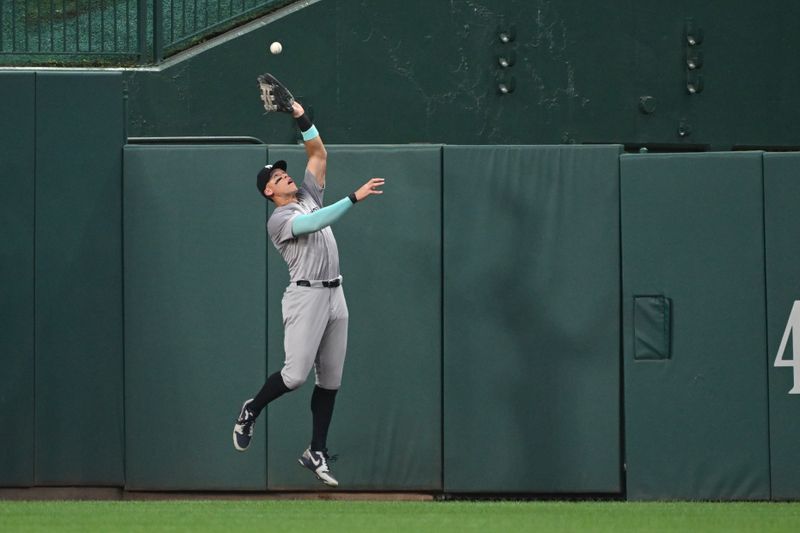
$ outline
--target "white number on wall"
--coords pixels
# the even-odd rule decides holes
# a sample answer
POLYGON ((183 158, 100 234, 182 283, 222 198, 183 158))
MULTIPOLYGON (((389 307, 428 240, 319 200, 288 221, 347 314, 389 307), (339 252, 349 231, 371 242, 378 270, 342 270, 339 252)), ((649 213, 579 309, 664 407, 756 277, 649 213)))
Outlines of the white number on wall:
POLYGON ((776 357, 774 364, 775 367, 793 367, 793 386, 788 394, 800 394, 800 300, 794 302, 776 357), (788 339, 791 334, 792 338, 792 355, 788 360, 783 357, 785 352, 788 339))

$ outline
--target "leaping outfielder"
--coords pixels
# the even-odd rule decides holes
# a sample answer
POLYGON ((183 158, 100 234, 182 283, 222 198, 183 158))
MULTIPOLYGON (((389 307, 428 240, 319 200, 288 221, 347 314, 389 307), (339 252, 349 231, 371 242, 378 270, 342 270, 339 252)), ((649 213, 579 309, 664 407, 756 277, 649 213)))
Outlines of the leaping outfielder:
POLYGON ((316 382, 311 398, 312 434, 310 445, 299 458, 300 464, 310 470, 326 485, 336 487, 339 483, 332 475, 328 464, 327 435, 333 412, 336 395, 341 383, 347 343, 348 311, 343 291, 336 240, 330 227, 355 204, 375 194, 382 194, 383 178, 374 178, 346 197, 327 207, 323 207, 327 153, 317 129, 306 115, 303 108, 280 82, 269 74, 262 74, 258 79, 265 110, 291 113, 302 133, 308 160, 303 181, 299 188, 288 172, 286 161, 280 160, 261 169, 257 176, 257 187, 260 194, 276 205, 267 223, 267 230, 274 245, 288 265, 291 280, 282 298, 285 360, 283 368, 269 376, 255 397, 244 402, 233 430, 233 442, 237 450, 246 451, 252 438, 255 421, 267 404, 284 394, 301 386, 314 367, 316 382))

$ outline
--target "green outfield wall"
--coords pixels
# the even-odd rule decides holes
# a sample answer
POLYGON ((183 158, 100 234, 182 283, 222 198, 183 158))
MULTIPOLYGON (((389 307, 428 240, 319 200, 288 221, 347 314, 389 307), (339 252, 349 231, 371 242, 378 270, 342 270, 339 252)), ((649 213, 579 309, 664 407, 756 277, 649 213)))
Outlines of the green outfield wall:
POLYGON ((296 135, 290 121, 262 116, 255 79, 263 71, 273 72, 312 110, 328 143, 388 144, 421 142, 459 144, 544 144, 597 143, 671 145, 673 151, 709 147, 797 145, 800 110, 795 102, 800 85, 800 73, 795 67, 800 41, 794 22, 800 18, 800 4, 791 0, 752 3, 640 0, 613 0, 591 3, 579 0, 455 0, 449 1, 319 0, 276 13, 151 69, 125 72, 130 98, 130 130, 132 135, 251 135, 272 143, 293 143, 296 135), (267 51, 271 41, 283 43, 283 52, 276 56, 267 51), (505 84, 512 91, 503 95, 498 85, 505 84))
MULTIPOLYGON (((800 497, 797 447, 800 352, 795 336, 800 319, 795 216, 800 158, 788 153, 621 154, 621 145, 559 146, 375 145, 329 144, 327 203, 343 198, 372 176, 386 177, 385 194, 357 205, 335 226, 350 315, 349 355, 329 441, 342 487, 352 490, 477 494, 603 494, 636 499, 786 500, 800 497)), ((238 409, 283 362, 280 298, 288 280, 286 267, 265 234, 265 222, 272 208, 254 190, 255 173, 268 161, 284 158, 293 177, 301 177, 306 154, 299 145, 203 141, 124 143, 123 77, 118 73, 0 72, 3 118, 0 166, 5 193, 2 197, 0 367, 0 487, 113 486, 134 490, 326 490, 295 463, 311 436, 309 399, 314 379, 270 406, 256 426, 254 446, 245 454, 234 451, 230 435, 238 409), (72 106, 61 106, 64 94, 73 95, 72 106)))
POLYGON ((456 492, 580 492, 615 493, 621 490, 619 327, 619 146, 567 147, 533 147, 445 146, 444 151, 444 426, 445 490, 456 492))
POLYGON ((772 485, 772 497, 776 499, 800 499, 800 463, 798 459, 797 443, 800 439, 800 332, 800 314, 792 315, 792 309, 799 311, 800 291, 800 247, 798 241, 797 205, 800 198, 800 157, 796 154, 764 154, 764 183, 767 313, 767 366, 769 373, 770 459, 772 485))
POLYGON ((623 304, 627 486, 629 498, 769 499, 770 494, 765 272, 762 156, 761 152, 676 155, 625 155, 621 159, 622 300, 623 304), (668 301, 669 313, 655 313, 649 308, 635 309, 636 300, 659 295, 668 301), (661 331, 669 345, 660 348, 652 330, 661 331), (663 356, 654 358, 641 348, 642 343, 663 356))
POLYGON ((28 486, 34 483, 35 420, 34 415, 35 329, 34 325, 35 159, 36 134, 34 121, 36 78, 34 73, 11 73, 0 75, 0 114, 3 118, 3 126, 0 130, 0 180, 4 193, 0 197, 0 303, 0 359, 2 366, 0 373, 0 426, 3 432, 3 445, 0 452, 0 486, 28 486))
POLYGON ((36 74, 35 235, 34 290, 35 322, 35 478, 37 484, 69 484, 118 485, 124 481, 124 463, 122 275, 122 209, 121 180, 124 121, 121 74, 47 72, 36 74), (64 103, 64 94, 70 94, 69 106, 64 103))
POLYGON ((266 489, 265 440, 262 431, 248 454, 233 453, 231 420, 246 398, 240 398, 245 387, 265 374, 265 243, 263 231, 264 204, 255 193, 251 180, 241 179, 265 164, 266 152, 262 145, 242 146, 128 146, 125 150, 124 198, 125 280, 125 385, 126 487, 132 489, 191 490, 266 489), (178 438, 168 439, 161 428, 178 438))
POLYGON ((3 185, 2 294, 2 394, 0 405, 3 450, 0 459, 0 486, 57 485, 119 486, 124 483, 123 314, 122 297, 122 154, 124 123, 121 74, 110 73, 40 72, 0 74, 4 96, 1 164, 3 185))

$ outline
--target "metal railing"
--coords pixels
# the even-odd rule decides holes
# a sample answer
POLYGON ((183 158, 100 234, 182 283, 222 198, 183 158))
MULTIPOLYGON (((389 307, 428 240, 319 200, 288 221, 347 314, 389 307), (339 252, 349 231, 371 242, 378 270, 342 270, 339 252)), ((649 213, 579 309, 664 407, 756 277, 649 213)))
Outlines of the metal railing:
POLYGON ((290 3, 292 0, 0 0, 0 64, 12 65, 73 64, 97 63, 116 64, 158 62, 171 55, 242 23, 290 3))

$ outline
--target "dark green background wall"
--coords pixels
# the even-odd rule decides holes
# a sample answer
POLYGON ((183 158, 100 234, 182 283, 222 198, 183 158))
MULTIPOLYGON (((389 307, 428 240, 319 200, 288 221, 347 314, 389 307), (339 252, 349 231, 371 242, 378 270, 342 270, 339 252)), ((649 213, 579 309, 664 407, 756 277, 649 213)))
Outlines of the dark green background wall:
POLYGON ((264 70, 276 74, 311 108, 329 143, 394 143, 425 142, 459 144, 640 143, 700 144, 728 150, 733 145, 795 145, 800 112, 794 101, 800 85, 795 59, 800 51, 800 36, 793 27, 800 16, 800 4, 789 0, 734 5, 720 2, 624 0, 590 3, 579 0, 474 0, 389 2, 382 0, 321 0, 286 16, 275 15, 249 32, 195 55, 180 56, 152 71, 127 71, 131 135, 252 135, 272 143, 293 142, 295 133, 290 123, 262 115, 254 78, 264 70), (703 40, 696 48, 702 55, 703 92, 692 96, 687 90, 685 19, 690 18, 703 32, 703 40), (515 91, 507 96, 497 93, 497 79, 514 77, 515 91), (514 27, 515 39, 509 44, 500 43, 498 29, 514 27), (509 53, 516 57, 509 70, 498 67, 498 56, 509 53), (269 42, 282 41, 285 50, 278 57, 268 54, 269 42), (640 111, 641 97, 651 97, 652 114, 640 111))
POLYGON ((124 123, 121 74, 113 73, 50 72, 46 73, 0 73, 4 96, 2 139, 3 225, 2 298, 2 389, 0 407, 3 436, 0 485, 119 485, 123 483, 122 310, 121 172, 124 123), (65 105, 64 96, 69 95, 69 105, 65 105))
POLYGON ((627 489, 629 498, 769 499, 770 491, 766 348, 766 312, 762 156, 761 152, 676 155, 625 155, 621 157, 622 289, 624 340, 627 489), (634 297, 664 295, 672 304, 671 318, 665 324, 671 345, 669 357, 659 360, 634 358, 634 337, 642 337, 641 326, 634 323, 634 297))
POLYGON ((254 454, 234 454, 229 431, 240 403, 282 362, 278 299, 286 279, 284 266, 263 234, 264 203, 252 189, 252 170, 269 157, 287 157, 296 176, 304 158, 288 116, 262 114, 254 78, 269 69, 291 86, 316 120, 331 151, 329 200, 342 197, 373 174, 387 175, 387 195, 359 207, 337 226, 352 320, 350 358, 331 439, 335 451, 344 451, 339 474, 352 488, 444 491, 622 492, 630 498, 798 498, 798 395, 790 395, 792 369, 773 367, 778 345, 798 290, 795 209, 800 162, 791 154, 618 155, 619 146, 573 147, 573 143, 664 143, 682 145, 792 144, 796 136, 796 5, 783 0, 743 12, 681 1, 665 7, 653 0, 588 6, 574 1, 353 2, 322 0, 223 44, 152 69, 120 73, 0 72, 2 212, 0 426, 0 485, 110 485, 138 489, 318 489, 293 462, 308 440, 310 385, 275 404, 257 427, 254 454), (662 296, 672 303, 667 360, 636 360, 638 315, 657 323, 658 315, 634 304, 634 297, 662 296), (266 147, 128 147, 122 180, 125 127, 130 135, 252 135, 276 144, 266 147), (694 97, 686 92, 686 17, 702 29, 704 91, 694 97), (177 420, 176 438, 189 434, 199 445, 185 454, 178 441, 161 442, 158 430, 177 420), (509 96, 496 93, 497 76, 514 76, 516 88, 509 96), (513 51, 516 65, 501 74, 496 56, 513 51), (265 48, 273 40, 283 41, 285 54, 269 57, 265 48), (514 26, 513 43, 499 43, 498 29, 514 26), (653 113, 639 109, 641 96, 653 96, 653 113), (501 146, 506 143, 564 143, 551 147, 501 146), (525 199, 506 211, 505 193, 525 199), (181 417, 197 401, 207 409, 181 417), (123 88, 127 89, 129 117, 123 116, 123 88), (525 456, 527 444, 543 456, 525 456))
POLYGON ((35 123, 32 119, 35 107, 36 79, 34 73, 2 73, 0 77, 0 114, 3 118, 3 125, 0 129, 0 182, 4 191, 0 198, 0 303, 0 359, 2 366, 0 373, 0 428, 9 428, 3 430, 3 444, 0 448, 0 486, 11 485, 21 486, 32 485, 34 480, 34 348, 35 341, 34 318, 34 298, 35 138, 35 123))
POLYGON ((465 492, 620 492, 619 253, 619 146, 571 147, 444 147, 444 422, 445 490, 465 492))
POLYGON ((764 154, 764 185, 768 351, 766 364, 769 370, 770 456, 773 499, 800 499, 800 464, 797 445, 800 439, 800 393, 789 394, 790 390, 800 390, 800 380, 795 381, 796 370, 800 362, 800 352, 793 348, 800 345, 800 330, 795 328, 780 359, 794 361, 795 367, 774 367, 779 347, 789 320, 789 315, 794 303, 800 300, 800 248, 798 241, 797 205, 800 198, 800 157, 796 154, 764 154))
POLYGON ((265 314, 264 310, 266 263, 263 223, 265 204, 259 199, 250 180, 241 179, 266 163, 265 146, 128 146, 125 150, 124 204, 125 274, 125 383, 126 487, 132 489, 266 489, 263 425, 248 455, 234 452, 232 444, 232 425, 248 385, 263 378, 266 363, 265 314))
MULTIPOLYGON (((349 358, 330 443, 342 456, 340 474, 352 489, 469 492, 624 492, 630 499, 796 499, 796 395, 789 395, 791 371, 771 366, 790 304, 797 298, 790 207, 800 161, 792 155, 767 156, 763 153, 619 156, 619 146, 567 147, 332 146, 328 201, 344 196, 373 174, 387 176, 386 195, 358 206, 337 228, 352 319, 349 358), (667 359, 636 359, 636 349, 656 331, 666 332, 667 359), (653 330, 662 315, 634 305, 634 298, 661 295, 672 303, 670 320, 653 330)), ((5 442, 20 406, 34 409, 34 421, 3 457, 0 473, 2 485, 123 485, 130 490, 319 489, 293 462, 308 440, 310 384, 270 406, 249 454, 233 452, 229 432, 240 402, 253 394, 283 358, 279 306, 287 270, 264 234, 265 205, 252 188, 253 171, 269 159, 286 158, 294 175, 302 171, 304 156, 300 146, 127 146, 123 188, 107 190, 100 182, 121 183, 121 168, 110 171, 84 195, 104 215, 83 225, 60 224, 61 243, 85 243, 63 255, 80 267, 58 276, 57 245, 39 236, 53 200, 43 201, 21 180, 18 231, 3 251, 17 270, 5 269, 2 286, 23 332, 3 327, 4 368, 20 378, 5 384, 2 408, 5 442), (100 284, 102 297, 89 289, 124 272, 124 373, 121 350, 96 346, 123 341, 121 285, 100 284), (125 427, 109 426, 102 453, 88 451, 97 439, 93 417, 109 417, 125 427), (40 317, 30 339, 33 317, 64 315, 71 329, 57 338, 40 317), (13 292, 15 278, 36 282, 36 292, 60 279, 60 289, 35 297, 30 287, 13 292), (62 418, 56 428, 42 429, 52 415, 62 418), (124 240, 124 257, 107 254, 124 240), (69 294, 70 315, 58 294, 69 294), (81 241, 91 230, 109 233, 81 241), (30 216, 40 222, 32 233, 30 216)), ((92 210, 73 197, 65 210, 77 220, 92 210)))
POLYGON ((122 383, 122 204, 121 181, 124 120, 121 76, 114 73, 36 73, 36 181, 35 238, 36 416, 35 477, 37 484, 73 484, 118 485, 123 482, 123 406, 122 383), (70 94, 69 105, 65 105, 64 96, 70 94), (103 430, 97 431, 99 421, 103 430))

